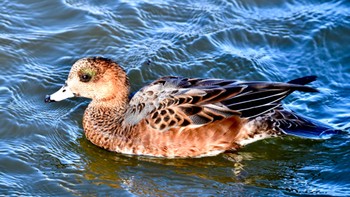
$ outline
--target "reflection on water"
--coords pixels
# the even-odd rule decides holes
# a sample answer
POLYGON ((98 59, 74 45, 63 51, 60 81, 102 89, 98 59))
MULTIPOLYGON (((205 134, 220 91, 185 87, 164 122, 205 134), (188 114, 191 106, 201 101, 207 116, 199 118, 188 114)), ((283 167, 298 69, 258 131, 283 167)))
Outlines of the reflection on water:
POLYGON ((350 14, 348 1, 263 1, 259 0, 241 1, 224 1, 208 0, 195 2, 189 1, 138 1, 84 0, 44 1, 30 0, 25 2, 4 0, 0 4, 0 58, 1 62, 0 87, 0 195, 45 196, 82 195, 161 196, 184 195, 205 196, 300 195, 350 195, 350 181, 348 175, 350 113, 349 81, 350 75, 349 52, 350 14), (290 137, 265 140, 248 146, 235 153, 206 158, 172 160, 122 155, 105 151, 89 143, 83 136, 81 118, 89 100, 75 99, 49 105, 43 105, 43 96, 58 89, 66 78, 71 64, 81 57, 98 55, 115 59, 129 74, 133 92, 160 76, 173 75, 196 77, 230 78, 247 80, 285 81, 306 75, 318 75, 318 80, 311 85, 321 90, 318 94, 294 93, 285 100, 286 107, 344 130, 345 134, 326 141, 315 141, 290 137))

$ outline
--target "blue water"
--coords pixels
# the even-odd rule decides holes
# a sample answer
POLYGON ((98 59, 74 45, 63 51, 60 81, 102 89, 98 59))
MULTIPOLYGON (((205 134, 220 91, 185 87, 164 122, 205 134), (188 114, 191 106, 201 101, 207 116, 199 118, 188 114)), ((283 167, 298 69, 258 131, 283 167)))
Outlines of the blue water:
POLYGON ((346 196, 350 195, 350 95, 350 1, 247 0, 227 1, 216 0, 188 1, 62 0, 58 1, 20 0, 2 0, 0 4, 0 58, 1 62, 0 87, 0 195, 43 196, 88 196, 92 195, 135 196, 182 196, 325 195, 346 196), (122 155, 103 150, 93 145, 84 138, 81 123, 83 112, 89 101, 84 99, 72 99, 48 105, 43 104, 44 95, 53 93, 64 83, 71 65, 79 58, 98 55, 114 59, 128 71, 133 91, 161 76, 172 75, 250 80, 285 81, 307 75, 318 75, 318 80, 310 85, 321 90, 318 94, 294 93, 283 101, 286 107, 299 113, 319 120, 346 132, 329 140, 319 141, 290 137, 263 140, 250 145, 233 154, 224 154, 214 157, 194 159, 171 160, 122 155))

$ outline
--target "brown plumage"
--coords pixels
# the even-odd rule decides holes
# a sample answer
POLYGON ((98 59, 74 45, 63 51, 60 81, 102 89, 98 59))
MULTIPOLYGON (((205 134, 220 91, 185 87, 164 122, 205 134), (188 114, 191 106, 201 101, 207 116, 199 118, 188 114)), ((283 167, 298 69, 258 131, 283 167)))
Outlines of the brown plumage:
POLYGON ((57 101, 76 96, 86 97, 92 99, 84 114, 83 123, 86 138, 96 145, 108 150, 128 154, 145 155, 170 158, 179 157, 198 157, 214 155, 227 151, 231 151, 257 140, 288 133, 295 135, 302 134, 306 137, 317 138, 324 134, 331 134, 335 131, 324 125, 319 126, 316 122, 307 118, 303 118, 281 108, 280 101, 294 91, 315 92, 317 90, 304 85, 316 79, 312 76, 301 78, 285 83, 263 82, 249 82, 233 80, 189 78, 169 76, 161 78, 139 90, 129 101, 129 83, 127 75, 121 67, 111 60, 103 58, 84 58, 76 62, 72 67, 65 85, 60 90, 46 98, 47 102, 57 101))

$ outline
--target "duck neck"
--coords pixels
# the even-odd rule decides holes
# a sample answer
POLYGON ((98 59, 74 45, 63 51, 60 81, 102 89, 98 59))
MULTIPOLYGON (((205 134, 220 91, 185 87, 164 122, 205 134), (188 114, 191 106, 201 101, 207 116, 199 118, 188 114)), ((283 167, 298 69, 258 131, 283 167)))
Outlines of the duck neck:
POLYGON ((107 101, 95 100, 91 102, 85 111, 83 121, 83 126, 86 138, 96 145, 109 150, 114 151, 113 147, 119 146, 125 144, 130 143, 130 130, 133 128, 124 128, 123 123, 127 106, 127 99, 123 102, 119 99, 117 100, 111 99, 107 101))
POLYGON ((119 114, 120 114, 124 113, 127 105, 128 101, 127 97, 122 97, 122 98, 115 96, 112 97, 101 99, 92 100, 88 107, 99 108, 107 110, 111 110, 119 112, 119 114))

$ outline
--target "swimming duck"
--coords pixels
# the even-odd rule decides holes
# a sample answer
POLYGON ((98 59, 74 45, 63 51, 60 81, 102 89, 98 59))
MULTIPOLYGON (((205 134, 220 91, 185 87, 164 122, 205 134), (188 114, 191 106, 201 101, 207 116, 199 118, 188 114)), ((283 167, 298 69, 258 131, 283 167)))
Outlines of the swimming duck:
POLYGON ((292 80, 286 83, 216 79, 189 78, 173 76, 163 77, 142 88, 130 100, 129 95, 130 84, 126 72, 115 62, 109 59, 100 57, 78 59, 72 67, 65 84, 61 89, 45 98, 45 102, 59 101, 73 97, 84 97, 92 99, 84 113, 83 120, 83 126, 86 138, 94 144, 107 150, 125 154, 144 155, 159 157, 176 158, 212 156, 229 151, 234 151, 243 146, 258 140, 270 137, 285 135, 291 135, 316 139, 325 138, 337 132, 331 127, 283 108, 280 101, 294 91, 311 92, 318 92, 313 88, 305 85, 315 80, 316 76, 308 76, 292 80))

